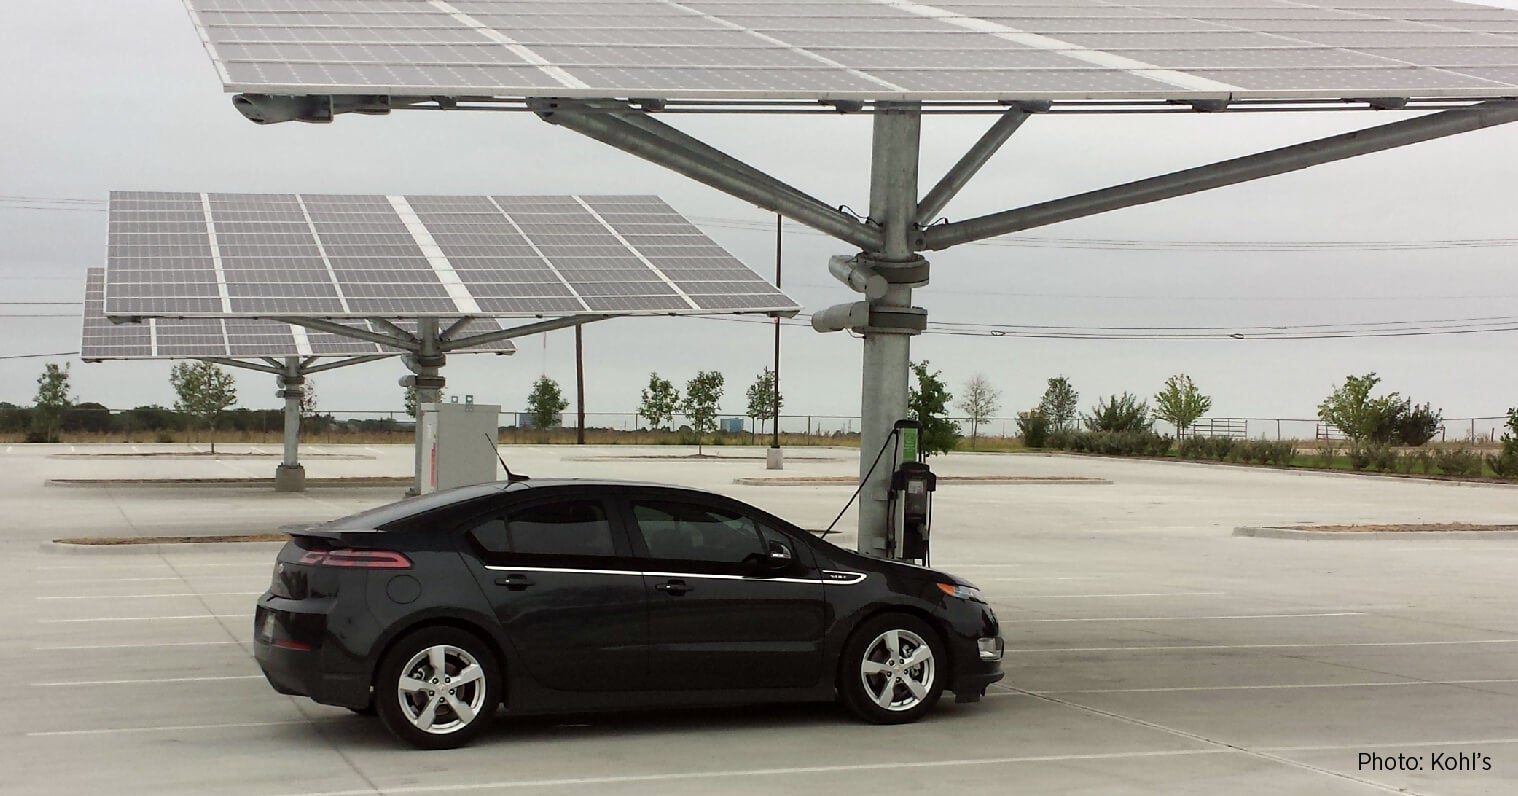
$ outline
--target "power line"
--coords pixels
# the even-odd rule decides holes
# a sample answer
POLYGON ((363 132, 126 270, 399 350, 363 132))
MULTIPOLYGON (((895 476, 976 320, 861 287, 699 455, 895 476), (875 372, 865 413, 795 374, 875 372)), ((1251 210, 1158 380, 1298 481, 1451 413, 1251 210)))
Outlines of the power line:
POLYGON ((70 351, 68 352, 42 353, 24 354, 0 354, 0 360, 9 360, 39 358, 54 357, 61 357, 78 355, 80 351, 70 351))

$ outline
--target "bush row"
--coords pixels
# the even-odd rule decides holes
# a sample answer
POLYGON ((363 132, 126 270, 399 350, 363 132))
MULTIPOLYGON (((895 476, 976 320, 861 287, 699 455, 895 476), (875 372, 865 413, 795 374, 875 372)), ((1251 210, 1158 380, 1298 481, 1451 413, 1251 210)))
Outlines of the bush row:
POLYGON ((1146 456, 1161 457, 1169 454, 1173 441, 1171 437, 1159 435, 1149 431, 1059 431, 1048 433, 1044 447, 1060 450, 1122 456, 1146 456))
POLYGON ((1295 443, 1291 441, 1239 440, 1226 437, 1205 437, 1193 436, 1181 440, 1176 454, 1181 458, 1198 460, 1203 459, 1284 466, 1290 465, 1295 454, 1295 443))

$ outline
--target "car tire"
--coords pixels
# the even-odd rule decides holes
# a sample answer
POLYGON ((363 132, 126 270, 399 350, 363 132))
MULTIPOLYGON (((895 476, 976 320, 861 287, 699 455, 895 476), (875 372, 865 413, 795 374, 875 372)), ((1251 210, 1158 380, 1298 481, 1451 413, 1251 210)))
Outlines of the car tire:
POLYGON ((500 671, 491 647, 474 634, 452 627, 433 627, 415 631, 393 644, 378 667, 373 704, 385 727, 400 740, 423 750, 455 748, 469 743, 490 725, 500 703, 500 671))
POLYGON ((943 692, 949 664, 939 634, 926 622, 914 616, 893 613, 872 617, 861 624, 850 637, 843 650, 838 680, 839 697, 846 707, 864 721, 876 724, 898 724, 916 721, 933 708, 943 692))

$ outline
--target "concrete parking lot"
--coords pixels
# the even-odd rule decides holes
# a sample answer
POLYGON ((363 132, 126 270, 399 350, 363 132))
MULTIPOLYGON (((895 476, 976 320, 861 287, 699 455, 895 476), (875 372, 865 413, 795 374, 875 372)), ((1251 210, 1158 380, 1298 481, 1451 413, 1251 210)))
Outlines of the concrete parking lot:
MULTIPOLYGON (((1234 537, 1234 526, 1311 522, 1518 522, 1518 490, 1399 479, 1301 474, 1233 467, 1034 455, 955 454, 932 461, 943 475, 1083 476, 1110 483, 944 484, 935 507, 934 564, 977 581, 1005 621, 1007 679, 978 705, 944 704, 923 723, 901 727, 865 727, 828 704, 504 720, 471 748, 435 754, 402 748, 372 719, 274 694, 250 657, 252 605, 268 581, 273 545, 72 553, 47 548, 46 541, 65 536, 243 533, 326 519, 396 498, 398 487, 324 488, 289 496, 246 487, 61 486, 54 479, 271 475, 276 450, 233 446, 220 458, 162 456, 182 446, 0 446, 6 576, 0 583, 0 658, 13 684, 0 739, 7 768, 0 791, 22 793, 332 794, 493 792, 608 793, 1003 791, 1038 793, 1518 793, 1518 542, 1514 539, 1309 541, 1234 537)), ((618 477, 681 483, 723 491, 814 528, 828 525, 852 490, 846 486, 735 486, 733 478, 764 476, 763 449, 710 448, 725 459, 694 461, 677 448, 512 447, 504 450, 513 468, 533 475, 618 477)), ((404 475, 410 462, 404 447, 317 446, 304 450, 310 476, 404 475)), ((820 448, 788 450, 786 476, 854 473, 856 451, 820 448)))

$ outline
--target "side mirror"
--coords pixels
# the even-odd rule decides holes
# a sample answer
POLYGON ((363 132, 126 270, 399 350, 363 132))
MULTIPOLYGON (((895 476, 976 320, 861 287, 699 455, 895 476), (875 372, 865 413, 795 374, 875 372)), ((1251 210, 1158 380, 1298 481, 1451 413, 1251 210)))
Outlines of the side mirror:
POLYGON ((763 554, 757 553, 750 554, 743 560, 751 565, 757 571, 779 571, 789 567, 794 560, 794 556, 789 546, 782 541, 767 541, 766 550, 763 554))

